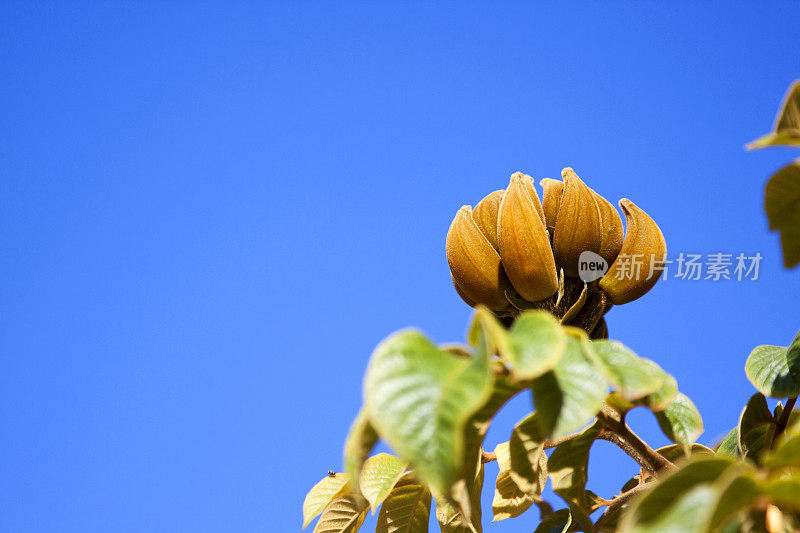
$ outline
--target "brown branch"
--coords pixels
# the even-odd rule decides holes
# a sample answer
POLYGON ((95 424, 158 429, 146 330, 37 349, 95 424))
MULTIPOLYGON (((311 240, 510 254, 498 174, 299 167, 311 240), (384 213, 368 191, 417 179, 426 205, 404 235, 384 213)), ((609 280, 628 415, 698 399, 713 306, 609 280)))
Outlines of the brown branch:
MULTIPOLYGON (((598 519, 595 524, 595 529, 601 528, 609 518, 632 498, 644 490, 646 486, 645 484, 641 484, 617 496, 610 501, 606 500, 607 508, 604 512, 598 519)), ((604 506, 600 504, 597 508, 604 506)))
POLYGON ((670 461, 654 450, 637 435, 621 420, 605 412, 599 412, 598 419, 603 423, 604 427, 598 438, 614 443, 638 463, 642 467, 655 473, 673 469, 674 465, 670 461))
MULTIPOLYGON (((579 435, 577 433, 569 435, 556 439, 549 439, 545 440, 543 445, 544 449, 550 449, 556 447, 562 443, 567 441, 579 435)), ((493 452, 487 452, 481 449, 481 460, 483 464, 487 463, 492 462, 497 460, 497 455, 493 452)))

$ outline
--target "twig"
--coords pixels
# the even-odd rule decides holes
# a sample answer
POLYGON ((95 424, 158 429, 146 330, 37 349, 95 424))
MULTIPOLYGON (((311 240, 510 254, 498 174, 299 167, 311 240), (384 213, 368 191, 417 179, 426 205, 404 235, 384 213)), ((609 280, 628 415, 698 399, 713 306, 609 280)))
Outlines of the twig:
POLYGON ((618 446, 644 468, 655 473, 673 469, 674 465, 668 460, 649 446, 623 422, 604 412, 599 412, 598 419, 604 424, 604 429, 598 437, 611 442, 618 446))
POLYGON ((598 529, 603 526, 608 519, 621 507, 627 503, 630 499, 644 490, 646 486, 645 484, 641 484, 617 496, 610 501, 605 501, 608 505, 606 510, 595 523, 595 529, 598 529))

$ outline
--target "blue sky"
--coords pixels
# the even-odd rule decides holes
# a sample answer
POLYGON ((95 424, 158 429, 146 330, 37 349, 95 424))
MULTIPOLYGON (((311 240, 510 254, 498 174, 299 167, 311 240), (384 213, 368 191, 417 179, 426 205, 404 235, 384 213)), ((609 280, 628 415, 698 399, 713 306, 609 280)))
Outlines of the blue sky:
MULTIPOLYGON (((657 220, 672 253, 760 252, 764 258, 757 282, 667 280, 638 302, 615 308, 608 315, 610 334, 670 371, 704 414, 707 444, 731 429, 752 389, 743 373, 744 359, 756 344, 787 344, 800 326, 797 273, 782 270, 777 235, 768 233, 761 205, 764 180, 797 153, 782 149, 746 154, 743 144, 768 130, 785 88, 800 75, 797 24, 800 8, 792 3, 655 4, 420 3, 104 3, 4 2, 0 10, 0 56, 2 63, 0 142, 0 421, 0 531, 298 531, 304 494, 327 470, 341 466, 341 443, 361 401, 361 378, 372 347, 393 330, 416 325, 438 342, 462 340, 470 313, 450 284, 444 249, 445 232, 457 209, 504 185, 512 171, 553 178, 567 164, 610 201, 627 196, 657 220)), ((590 486, 607 498, 636 470, 632 462, 604 441, 593 450, 590 486)), ((489 447, 507 438, 511 427, 531 406, 522 396, 502 411, 488 438, 489 447)), ((666 444, 650 414, 633 412, 634 429, 657 445, 666 444)), ((525 517, 490 526, 487 531, 531 531, 536 510, 525 517)), ((495 468, 489 467, 484 491, 487 516, 495 468)))

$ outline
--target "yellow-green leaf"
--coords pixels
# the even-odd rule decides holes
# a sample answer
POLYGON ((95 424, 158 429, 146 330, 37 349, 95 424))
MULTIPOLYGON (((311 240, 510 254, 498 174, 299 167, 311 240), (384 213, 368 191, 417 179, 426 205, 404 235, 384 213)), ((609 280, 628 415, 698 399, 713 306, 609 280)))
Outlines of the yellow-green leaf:
POLYGON ((320 480, 308 493, 305 498, 303 505, 303 530, 317 516, 321 513, 330 502, 350 491, 349 476, 344 473, 338 473, 332 476, 327 476, 320 480))
POLYGON ((798 333, 792 345, 787 348, 776 346, 763 345, 755 348, 748 357, 745 367, 746 375, 755 388, 768 397, 777 398, 788 398, 800 395, 800 333, 798 333))
POLYGON ((339 497, 330 502, 323 512, 315 528, 313 533, 353 533, 359 530, 365 518, 369 505, 365 498, 357 494, 351 493, 339 497))
POLYGON ((564 499, 569 507, 572 518, 578 522, 585 531, 591 531, 591 522, 589 516, 589 507, 585 489, 588 478, 587 470, 590 448, 600 432, 602 426, 597 422, 585 430, 581 434, 558 445, 549 458, 548 465, 554 492, 564 499))
POLYGON ((359 484, 362 494, 368 501, 374 514, 377 508, 390 492, 406 469, 407 463, 399 458, 387 453, 380 453, 366 460, 360 473, 359 484))
POLYGON ((544 447, 546 439, 536 413, 532 413, 514 427, 509 443, 510 476, 523 491, 534 496, 540 495, 544 489, 548 477, 547 460, 544 447))
POLYGON ((436 494, 447 495, 455 482, 461 475, 464 457, 464 439, 465 425, 472 415, 482 407, 491 394, 494 379, 490 367, 485 345, 480 347, 476 356, 468 359, 443 352, 418 331, 406 330, 390 336, 377 347, 370 360, 364 382, 365 405, 369 418, 380 437, 408 462, 418 478, 436 494))
POLYGON ((591 421, 599 410, 608 390, 608 384, 602 372, 589 360, 584 352, 582 341, 568 334, 565 353, 553 370, 533 380, 534 403, 545 434, 551 435, 556 438, 569 434, 583 427, 591 421))
POLYGON ((519 380, 531 379, 537 377, 554 368, 564 353, 567 341, 566 334, 556 318, 548 312, 539 310, 523 312, 515 321, 508 332, 508 349, 504 356, 511 363, 512 375, 519 380))
POLYGON ((378 518, 376 533, 426 533, 428 529, 431 501, 431 493, 414 477, 412 472, 407 472, 400 479, 383 502, 378 518))
POLYGON ((753 149, 779 145, 800 146, 800 81, 796 81, 789 89, 785 96, 780 109, 776 117, 772 132, 763 136, 747 145, 747 149, 753 149))
POLYGON ((679 393, 674 401, 665 409, 655 414, 660 427, 664 433, 670 440, 683 446, 688 454, 692 444, 703 431, 703 424, 702 419, 697 409, 691 400, 685 394, 679 393))
POLYGON ((498 521, 519 516, 534 504, 535 499, 520 488, 511 476, 511 462, 508 441, 497 445, 494 452, 500 469, 496 482, 494 498, 492 503, 493 521, 498 521))
POLYGON ((621 343, 613 340, 597 340, 592 342, 595 353, 601 358, 609 372, 613 387, 624 400, 631 402, 657 392, 661 389, 665 374, 658 365, 650 364, 621 343))
POLYGON ((355 420, 352 424, 345 442, 344 451, 344 457, 343 461, 345 470, 351 479, 359 479, 362 465, 377 442, 378 438, 376 431, 370 422, 364 409, 359 411, 355 420))

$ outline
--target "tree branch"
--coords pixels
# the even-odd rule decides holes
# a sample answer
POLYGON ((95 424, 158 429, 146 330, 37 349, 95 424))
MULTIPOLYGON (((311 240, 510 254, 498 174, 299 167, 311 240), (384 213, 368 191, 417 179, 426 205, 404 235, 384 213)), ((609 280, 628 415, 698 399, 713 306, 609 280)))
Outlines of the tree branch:
POLYGON ((598 519, 595 524, 595 529, 601 528, 608 520, 611 516, 632 498, 644 490, 646 486, 645 484, 641 484, 617 496, 610 501, 605 501, 608 505, 607 509, 598 519))
POLYGON ((668 460, 649 446, 622 421, 605 412, 599 412, 598 418, 604 426, 598 438, 614 443, 644 468, 655 473, 673 469, 674 465, 668 460))

